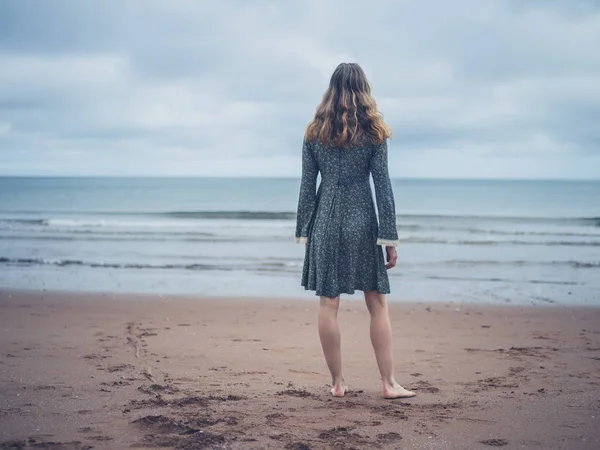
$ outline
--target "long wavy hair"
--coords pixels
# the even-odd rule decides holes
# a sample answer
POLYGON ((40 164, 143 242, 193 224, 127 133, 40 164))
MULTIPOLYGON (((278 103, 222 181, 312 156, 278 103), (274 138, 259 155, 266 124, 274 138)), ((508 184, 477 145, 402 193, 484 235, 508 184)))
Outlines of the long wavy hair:
POLYGON ((371 95, 371 88, 361 67, 355 63, 340 63, 331 77, 329 86, 316 110, 315 116, 306 129, 305 138, 309 140, 317 140, 327 146, 346 147, 352 144, 366 140, 374 144, 382 143, 386 139, 391 137, 391 129, 385 122, 382 114, 378 111, 375 99, 371 95))

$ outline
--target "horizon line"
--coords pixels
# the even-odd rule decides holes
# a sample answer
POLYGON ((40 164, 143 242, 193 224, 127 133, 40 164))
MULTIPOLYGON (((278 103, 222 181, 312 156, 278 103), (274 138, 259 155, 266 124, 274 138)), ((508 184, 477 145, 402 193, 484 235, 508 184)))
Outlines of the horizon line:
MULTIPOLYGON (((94 178, 119 179, 282 179, 299 180, 302 176, 264 176, 242 175, 108 175, 104 174, 88 175, 52 175, 0 174, 0 179, 5 178, 46 178, 65 179, 69 178, 88 179, 94 178)), ((476 177, 471 178, 465 177, 399 177, 389 176, 393 180, 418 181, 548 181, 581 182, 600 182, 600 178, 595 179, 591 178, 522 178, 492 177, 488 178, 476 177)))

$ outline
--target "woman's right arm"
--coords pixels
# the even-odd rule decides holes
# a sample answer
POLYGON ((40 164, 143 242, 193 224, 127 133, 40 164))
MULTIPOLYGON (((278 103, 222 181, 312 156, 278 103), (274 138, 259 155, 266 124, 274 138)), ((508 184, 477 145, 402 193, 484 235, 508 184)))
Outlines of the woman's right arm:
POLYGON ((387 141, 386 140, 374 149, 374 151, 371 162, 371 171, 375 188, 377 208, 378 210, 378 228, 377 245, 389 247, 397 246, 399 242, 396 225, 396 217, 394 196, 388 169, 388 160, 387 141))
POLYGON ((298 205, 297 215, 296 238, 296 243, 306 243, 310 224, 316 205, 316 184, 318 173, 318 167, 312 151, 311 145, 304 139, 302 150, 302 175, 298 205))

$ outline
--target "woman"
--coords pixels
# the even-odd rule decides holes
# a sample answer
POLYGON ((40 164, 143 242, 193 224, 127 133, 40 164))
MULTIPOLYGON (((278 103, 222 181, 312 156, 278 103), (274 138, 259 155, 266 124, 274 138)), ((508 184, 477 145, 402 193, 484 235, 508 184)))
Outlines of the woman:
POLYGON ((332 396, 343 397, 347 390, 342 372, 340 336, 337 320, 340 293, 353 294, 355 290, 362 290, 371 316, 370 331, 371 339, 383 383, 384 398, 401 398, 412 397, 416 394, 405 389, 396 382, 394 376, 391 327, 385 295, 391 291, 386 270, 395 266, 397 256, 395 247, 398 243, 394 199, 387 164, 387 140, 392 134, 378 111, 365 75, 360 66, 353 63, 342 63, 336 68, 314 118, 306 130, 302 153, 302 175, 297 218, 296 241, 307 245, 302 276, 302 285, 308 290, 314 290, 320 297, 318 328, 325 359, 332 376, 332 396), (374 182, 379 219, 378 223, 370 185, 370 174, 374 182), (322 179, 317 192, 316 183, 319 172, 322 179), (387 265, 384 260, 382 246, 386 247, 387 265))

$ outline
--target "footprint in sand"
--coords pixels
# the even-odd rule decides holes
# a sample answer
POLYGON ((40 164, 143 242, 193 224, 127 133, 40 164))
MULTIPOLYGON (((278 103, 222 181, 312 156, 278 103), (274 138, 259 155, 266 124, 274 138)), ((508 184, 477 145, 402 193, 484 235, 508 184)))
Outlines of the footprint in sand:
POLYGON ((127 370, 130 369, 135 369, 134 365, 128 364, 120 364, 116 365, 112 365, 108 366, 106 370, 110 373, 127 370))
POLYGON ((320 439, 334 443, 337 446, 341 446, 346 449, 346 444, 359 444, 363 446, 363 448, 371 443, 366 436, 361 435, 357 433, 350 433, 354 429, 351 427, 343 427, 339 426, 322 432, 318 436, 320 439))
POLYGON ((413 390, 430 393, 436 393, 440 392, 440 389, 432 385, 427 381, 423 380, 419 381, 411 384, 410 389, 413 390))
POLYGON ((273 414, 268 414, 265 418, 268 425, 273 426, 277 425, 277 421, 287 419, 287 418, 288 417, 281 413, 271 413, 273 414))
POLYGON ((284 396, 288 396, 304 398, 316 397, 315 395, 305 390, 293 389, 288 389, 286 390, 277 392, 277 395, 284 396))
POLYGON ((109 355, 103 355, 93 354, 89 354, 87 355, 83 355, 82 358, 90 360, 106 359, 112 357, 109 355))
POLYGON ((526 369, 523 367, 520 366, 516 367, 510 367, 509 370, 509 375, 514 376, 524 371, 526 369))
POLYGON ((401 435, 399 433, 393 432, 389 432, 387 433, 378 434, 377 436, 377 440, 382 443, 389 443, 398 441, 403 439, 401 435))
POLYGON ((89 436, 88 439, 98 441, 104 442, 113 440, 113 438, 108 436, 99 435, 97 436, 89 436))
POLYGON ((499 447, 508 445, 508 441, 504 439, 488 439, 490 440, 486 440, 478 441, 481 443, 485 445, 496 447, 499 447))
POLYGON ((292 443, 288 443, 284 448, 287 450, 311 450, 311 448, 308 444, 300 442, 294 442, 292 443))
POLYGON ((92 446, 78 442, 80 441, 65 442, 41 441, 33 437, 31 437, 26 440, 16 440, 0 442, 0 449, 18 449, 37 448, 51 450, 85 450, 93 448, 92 446))

